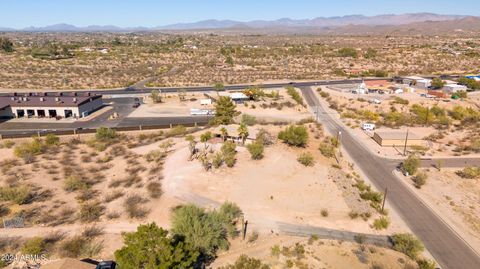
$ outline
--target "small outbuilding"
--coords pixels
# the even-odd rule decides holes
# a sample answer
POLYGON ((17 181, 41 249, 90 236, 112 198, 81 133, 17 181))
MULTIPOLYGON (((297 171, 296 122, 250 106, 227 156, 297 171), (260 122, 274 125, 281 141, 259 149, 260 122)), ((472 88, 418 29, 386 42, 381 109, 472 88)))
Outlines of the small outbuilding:
POLYGON ((452 94, 456 93, 460 91, 467 91, 467 87, 463 85, 455 84, 448 84, 443 87, 443 91, 448 94, 452 94))
MULTIPOLYGON (((374 133, 373 139, 381 146, 384 147, 398 147, 405 146, 405 141, 407 138, 407 131, 378 131, 374 133)), ((420 136, 414 133, 410 132, 408 134, 407 146, 425 146, 425 141, 420 136)))

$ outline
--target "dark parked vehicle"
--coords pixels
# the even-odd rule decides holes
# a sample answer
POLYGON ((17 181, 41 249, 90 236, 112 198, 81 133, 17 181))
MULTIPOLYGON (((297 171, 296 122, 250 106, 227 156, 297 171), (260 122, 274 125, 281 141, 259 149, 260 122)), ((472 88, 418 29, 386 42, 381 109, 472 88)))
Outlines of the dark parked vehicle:
POLYGON ((102 261, 101 263, 100 261, 96 267, 96 269, 115 269, 116 267, 116 263, 113 261, 102 261))
POLYGON ((138 108, 140 105, 140 103, 135 103, 133 106, 133 108, 138 108))

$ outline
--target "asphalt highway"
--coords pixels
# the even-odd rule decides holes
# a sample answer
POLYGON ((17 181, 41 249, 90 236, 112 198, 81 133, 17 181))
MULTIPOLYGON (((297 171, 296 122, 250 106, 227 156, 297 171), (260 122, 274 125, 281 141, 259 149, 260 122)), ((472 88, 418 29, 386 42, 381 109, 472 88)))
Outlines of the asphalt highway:
POLYGON ((381 190, 388 189, 388 194, 387 199, 400 215, 416 236, 422 240, 427 248, 443 269, 480 269, 480 258, 476 252, 431 209, 426 205, 403 183, 392 173, 396 166, 395 161, 388 160, 378 157, 362 146, 360 142, 347 131, 343 125, 330 115, 325 110, 310 87, 302 87, 301 89, 307 103, 311 107, 318 107, 319 118, 319 122, 332 133, 342 132, 341 137, 341 144, 355 162, 375 185, 377 189, 381 190))

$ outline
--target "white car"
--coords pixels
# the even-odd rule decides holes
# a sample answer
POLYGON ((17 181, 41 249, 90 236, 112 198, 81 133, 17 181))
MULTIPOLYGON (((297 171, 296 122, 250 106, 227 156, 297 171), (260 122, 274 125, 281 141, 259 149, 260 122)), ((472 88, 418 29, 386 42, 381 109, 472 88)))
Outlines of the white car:
POLYGON ((381 104, 381 101, 377 99, 373 99, 369 101, 371 102, 369 103, 377 104, 381 104))
POLYGON ((362 130, 367 131, 374 131, 376 127, 375 124, 371 123, 366 123, 362 124, 362 130))

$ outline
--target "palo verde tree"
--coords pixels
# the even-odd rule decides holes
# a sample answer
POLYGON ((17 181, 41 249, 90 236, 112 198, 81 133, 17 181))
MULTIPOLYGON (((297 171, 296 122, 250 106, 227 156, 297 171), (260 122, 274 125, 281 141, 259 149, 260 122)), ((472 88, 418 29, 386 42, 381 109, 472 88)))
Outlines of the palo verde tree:
POLYGON ((214 122, 216 124, 231 124, 233 121, 234 117, 238 115, 239 113, 240 112, 236 111, 236 106, 233 102, 230 97, 220 96, 215 105, 215 110, 216 112, 214 122))
POLYGON ((140 225, 135 232, 124 234, 123 238, 125 245, 120 249, 115 252, 115 257, 118 264, 121 268, 142 268, 146 269, 163 268, 194 268, 201 253, 194 249, 192 245, 188 243, 183 235, 177 235, 169 236, 167 231, 159 227, 154 223, 144 225, 140 225))

